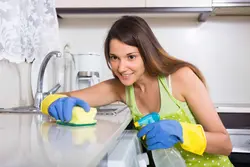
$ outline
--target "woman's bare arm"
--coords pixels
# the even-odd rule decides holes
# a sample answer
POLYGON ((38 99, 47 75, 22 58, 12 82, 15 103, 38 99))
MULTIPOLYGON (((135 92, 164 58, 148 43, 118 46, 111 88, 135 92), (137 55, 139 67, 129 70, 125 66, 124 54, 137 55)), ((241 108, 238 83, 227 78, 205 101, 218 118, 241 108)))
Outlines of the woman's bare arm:
POLYGON ((90 106, 95 107, 105 105, 118 101, 124 101, 125 91, 125 87, 121 84, 119 80, 115 79, 111 79, 102 82, 95 85, 94 86, 79 90, 70 92, 66 92, 62 93, 68 96, 75 97, 79 98, 87 102, 90 106))
POLYGON ((230 138, 214 107, 210 98, 207 90, 205 86, 192 70, 189 68, 185 67, 180 69, 175 73, 173 75, 173 79, 175 83, 178 83, 175 89, 179 88, 184 99, 187 103, 195 117, 198 122, 203 126, 205 133, 207 141, 207 146, 205 152, 215 154, 229 155, 232 150, 232 146, 230 138))

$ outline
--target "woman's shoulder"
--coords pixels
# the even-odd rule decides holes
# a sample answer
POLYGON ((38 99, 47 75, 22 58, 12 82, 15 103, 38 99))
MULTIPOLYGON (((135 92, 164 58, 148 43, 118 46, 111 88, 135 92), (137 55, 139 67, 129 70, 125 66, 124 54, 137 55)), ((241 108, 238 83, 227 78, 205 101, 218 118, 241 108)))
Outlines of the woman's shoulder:
POLYGON ((178 83, 186 84, 188 83, 192 83, 193 80, 194 82, 197 77, 198 79, 198 77, 191 68, 187 67, 183 67, 179 69, 172 74, 171 73, 171 78, 173 78, 173 80, 178 81, 178 83))
POLYGON ((188 67, 183 67, 179 69, 172 74, 171 75, 171 80, 172 84, 173 94, 182 101, 186 100, 185 99, 185 94, 189 93, 189 91, 193 90, 200 81, 201 83, 201 81, 192 69, 188 67))

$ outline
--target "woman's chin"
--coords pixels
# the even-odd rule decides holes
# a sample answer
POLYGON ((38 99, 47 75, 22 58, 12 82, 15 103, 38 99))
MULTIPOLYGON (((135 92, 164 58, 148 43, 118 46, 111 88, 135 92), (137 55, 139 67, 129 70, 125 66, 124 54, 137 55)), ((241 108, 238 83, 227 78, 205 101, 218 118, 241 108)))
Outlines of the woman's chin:
POLYGON ((127 77, 121 76, 117 75, 119 76, 116 75, 119 79, 121 83, 125 86, 129 86, 134 84, 134 82, 135 82, 133 77, 131 76, 127 77))
POLYGON ((129 86, 133 85, 134 82, 130 81, 128 81, 120 80, 123 85, 125 86, 129 86))

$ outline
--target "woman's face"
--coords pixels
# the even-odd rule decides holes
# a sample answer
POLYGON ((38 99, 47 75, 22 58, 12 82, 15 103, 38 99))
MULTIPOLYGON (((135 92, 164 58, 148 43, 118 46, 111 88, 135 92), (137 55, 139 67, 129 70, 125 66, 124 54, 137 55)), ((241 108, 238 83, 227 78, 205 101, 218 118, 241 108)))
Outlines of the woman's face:
POLYGON ((121 42, 120 41, 116 39, 112 39, 110 42, 110 62, 111 68, 113 72, 125 86, 128 86, 133 84, 134 83, 144 74, 145 70, 144 64, 141 56, 137 47, 131 46, 121 42))

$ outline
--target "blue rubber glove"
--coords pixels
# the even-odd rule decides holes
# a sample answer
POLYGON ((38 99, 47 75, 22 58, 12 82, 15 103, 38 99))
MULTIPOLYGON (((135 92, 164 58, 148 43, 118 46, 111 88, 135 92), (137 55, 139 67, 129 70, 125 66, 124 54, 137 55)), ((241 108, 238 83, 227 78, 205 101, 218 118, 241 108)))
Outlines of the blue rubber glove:
POLYGON ((74 97, 63 97, 58 99, 51 104, 48 109, 48 113, 57 120, 61 120, 63 123, 64 121, 69 122, 72 118, 72 111, 73 107, 78 106, 83 108, 86 112, 90 111, 90 106, 84 101, 78 98, 74 97))
POLYGON ((173 120, 161 120, 161 121, 153 123, 151 123, 145 126, 138 132, 137 136, 140 138, 145 135, 146 135, 146 140, 147 148, 148 150, 163 149, 167 149, 173 147, 176 143, 181 142, 183 142, 183 135, 182 128, 181 124, 177 121, 173 120))

